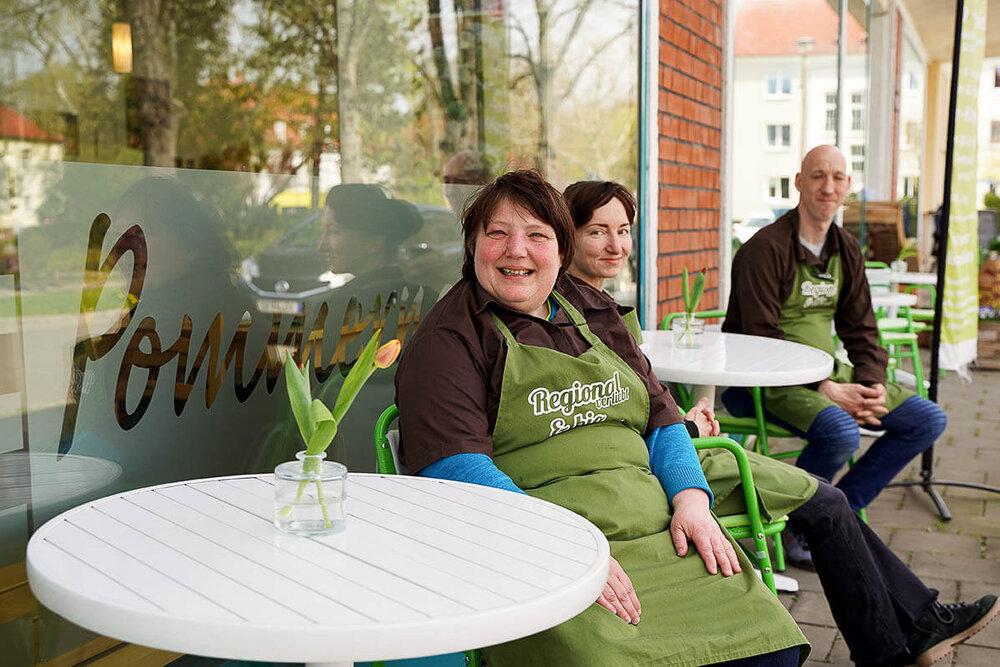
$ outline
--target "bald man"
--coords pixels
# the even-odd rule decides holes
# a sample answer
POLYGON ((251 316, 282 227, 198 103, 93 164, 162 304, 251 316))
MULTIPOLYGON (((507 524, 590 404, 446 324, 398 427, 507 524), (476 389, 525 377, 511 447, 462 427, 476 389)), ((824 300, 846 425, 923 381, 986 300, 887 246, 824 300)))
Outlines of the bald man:
MULTIPOLYGON (((859 241, 833 222, 850 189, 851 179, 844 156, 836 146, 823 145, 808 152, 794 181, 800 197, 798 206, 753 236, 736 254, 732 268, 732 291, 723 330, 793 340, 834 354, 834 327, 851 363, 836 362, 830 378, 809 386, 765 388, 763 405, 769 418, 807 439, 808 443, 796 465, 831 482, 860 446, 859 425, 885 432, 837 483, 854 509, 866 507, 908 462, 931 445, 945 428, 946 416, 936 404, 886 380, 887 353, 880 345, 859 241)), ((731 388, 722 395, 725 405, 735 415, 752 415, 752 403, 746 390, 731 388)))

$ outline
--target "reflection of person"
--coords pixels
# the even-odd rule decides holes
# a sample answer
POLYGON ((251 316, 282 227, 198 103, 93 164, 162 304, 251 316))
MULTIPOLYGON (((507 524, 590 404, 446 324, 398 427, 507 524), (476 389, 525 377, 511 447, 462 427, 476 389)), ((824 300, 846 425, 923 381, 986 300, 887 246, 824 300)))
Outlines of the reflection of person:
MULTIPOLYGON (((843 493, 822 479, 814 492, 808 473, 752 452, 747 452, 760 499, 770 515, 775 495, 790 495, 788 489, 804 490, 785 507, 789 522, 814 547, 812 561, 821 581, 835 619, 856 662, 876 665, 901 654, 923 664, 933 656, 942 657, 951 645, 987 624, 999 609, 991 595, 973 605, 960 605, 953 624, 946 626, 935 622, 939 612, 947 616, 935 595, 903 564, 850 508, 843 493), (914 632, 918 628, 933 628, 931 633, 914 632)), ((600 291, 606 279, 614 277, 631 251, 635 205, 631 194, 621 185, 608 182, 579 182, 567 187, 565 194, 576 229, 575 254, 568 272, 600 291)), ((738 474, 729 456, 699 452, 708 482, 716 500, 716 514, 729 514, 724 505, 731 499, 737 506, 743 496, 731 493, 739 486, 738 474)), ((696 436, 718 435, 718 424, 705 398, 687 414, 689 432, 696 436)), ((743 512, 738 506, 730 511, 743 512)))
MULTIPOLYGON (((307 312, 315 312, 324 305, 328 308, 324 337, 324 364, 333 359, 350 364, 376 329, 382 328, 382 341, 398 338, 406 344, 407 336, 420 326, 422 317, 437 299, 438 287, 427 280, 424 272, 416 271, 406 251, 410 241, 423 225, 423 218, 415 205, 392 197, 380 185, 352 183, 334 186, 327 194, 323 216, 324 230, 318 248, 326 257, 331 271, 340 280, 335 288, 315 294, 307 302, 307 312)), ((391 377, 387 374, 371 379, 360 399, 364 406, 350 412, 340 426, 329 455, 351 468, 372 467, 372 450, 360 448, 356 444, 370 437, 371 424, 380 408, 392 399, 391 377)), ((336 374, 320 382, 315 395, 332 407, 342 386, 342 375, 336 374)))
POLYGON ((394 277, 400 282, 399 260, 402 244, 422 226, 422 219, 416 207, 405 201, 389 198, 380 186, 365 184, 343 184, 332 187, 328 194, 324 214, 324 232, 319 248, 329 259, 332 271, 341 274, 353 274, 356 285, 375 279, 382 282, 394 277), (386 275, 387 269, 392 275, 386 275))
POLYGON ((475 150, 467 149, 456 153, 447 160, 442 175, 445 196, 449 207, 456 216, 461 218, 467 201, 481 187, 492 180, 492 166, 487 156, 475 150))
MULTIPOLYGON (((834 355, 836 344, 831 330, 835 329, 852 363, 836 362, 831 377, 814 386, 765 388, 764 407, 770 418, 809 440, 796 465, 830 481, 860 447, 859 424, 885 431, 837 483, 854 509, 865 508, 913 457, 930 447, 946 426, 946 415, 936 404, 886 380, 887 353, 880 345, 859 242, 833 221, 849 190, 850 180, 844 155, 834 146, 820 146, 808 152, 794 181, 800 193, 799 205, 750 239, 735 256, 732 269, 732 291, 723 330, 785 339, 807 344, 834 355)), ((745 390, 730 389, 721 397, 734 415, 745 416, 749 397, 745 390)))
POLYGON ((705 664, 740 660, 739 665, 797 665, 808 650, 807 642, 779 601, 757 578, 745 556, 735 548, 710 513, 711 494, 675 403, 654 375, 609 299, 563 274, 573 257, 571 217, 560 195, 533 170, 508 173, 485 187, 465 212, 463 279, 434 306, 402 357, 396 379, 403 461, 418 474, 486 484, 550 500, 588 517, 608 536, 613 557, 608 582, 597 603, 566 623, 533 636, 487 649, 489 664, 705 664))

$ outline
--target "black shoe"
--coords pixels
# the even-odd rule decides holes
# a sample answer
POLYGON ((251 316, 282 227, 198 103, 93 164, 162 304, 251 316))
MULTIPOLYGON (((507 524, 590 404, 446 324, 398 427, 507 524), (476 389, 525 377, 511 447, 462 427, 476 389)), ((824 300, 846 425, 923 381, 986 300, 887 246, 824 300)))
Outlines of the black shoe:
POLYGON ((1000 613, 1000 603, 995 595, 987 595, 972 603, 941 604, 935 600, 915 623, 915 628, 908 637, 907 648, 916 665, 926 667, 936 662, 950 653, 955 645, 965 640, 978 632, 1000 613))
POLYGON ((801 569, 813 572, 816 571, 812 558, 811 551, 809 547, 802 536, 790 529, 787 528, 782 534, 782 542, 784 549, 786 563, 801 569))

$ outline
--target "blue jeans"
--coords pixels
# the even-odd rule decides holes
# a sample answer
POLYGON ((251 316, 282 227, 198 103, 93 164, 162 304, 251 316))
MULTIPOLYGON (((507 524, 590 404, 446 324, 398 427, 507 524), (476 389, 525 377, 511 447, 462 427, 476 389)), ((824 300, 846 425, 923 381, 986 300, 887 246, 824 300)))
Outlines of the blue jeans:
MULTIPOLYGON (((921 397, 911 396, 893 411, 881 417, 882 426, 877 428, 885 432, 840 480, 836 485, 846 496, 852 509, 856 510, 867 506, 896 475, 916 456, 932 445, 945 428, 947 420, 945 413, 937 404, 921 397)), ((806 433, 768 413, 765 406, 767 419, 806 439, 809 443, 797 459, 797 466, 830 482, 860 447, 859 426, 848 413, 837 406, 828 406, 819 412, 806 433)), ((728 410, 735 416, 753 416, 753 405, 748 392, 741 388, 729 388, 721 397, 728 410)))

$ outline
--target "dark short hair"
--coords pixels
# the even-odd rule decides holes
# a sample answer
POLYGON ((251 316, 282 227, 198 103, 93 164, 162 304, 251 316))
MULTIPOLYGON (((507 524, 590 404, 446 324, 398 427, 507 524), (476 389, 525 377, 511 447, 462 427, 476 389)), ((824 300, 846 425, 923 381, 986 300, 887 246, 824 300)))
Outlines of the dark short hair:
POLYGON ((579 181, 568 186, 563 193, 569 207, 575 227, 579 228, 588 223, 591 219, 595 210, 605 205, 613 199, 618 199, 625 209, 630 225, 635 223, 636 201, 630 191, 623 185, 615 182, 605 181, 579 181))
POLYGON ((385 189, 379 185, 353 183, 337 185, 331 188, 326 197, 325 206, 332 211, 337 225, 342 227, 355 229, 375 237, 387 239, 389 246, 397 245, 408 238, 421 228, 423 219, 418 209, 408 202, 391 198, 385 189))
POLYGON ((519 207, 553 228, 562 260, 561 272, 566 270, 572 261, 574 247, 573 240, 573 222, 568 208, 561 194, 535 170, 514 170, 500 176, 480 190, 464 212, 462 222, 465 250, 462 271, 463 279, 475 280, 474 253, 477 235, 480 230, 484 229, 498 207, 505 201, 519 207))

